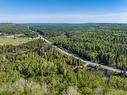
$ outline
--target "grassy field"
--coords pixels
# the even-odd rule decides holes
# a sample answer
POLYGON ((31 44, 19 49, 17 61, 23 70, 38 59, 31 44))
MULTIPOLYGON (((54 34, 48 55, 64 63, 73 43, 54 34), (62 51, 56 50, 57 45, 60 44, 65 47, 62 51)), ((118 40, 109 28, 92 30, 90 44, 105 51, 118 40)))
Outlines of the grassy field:
POLYGON ((0 38, 0 45, 17 45, 28 42, 28 41, 32 41, 34 39, 26 38, 16 38, 16 39, 9 37, 11 38, 1 37, 0 38))

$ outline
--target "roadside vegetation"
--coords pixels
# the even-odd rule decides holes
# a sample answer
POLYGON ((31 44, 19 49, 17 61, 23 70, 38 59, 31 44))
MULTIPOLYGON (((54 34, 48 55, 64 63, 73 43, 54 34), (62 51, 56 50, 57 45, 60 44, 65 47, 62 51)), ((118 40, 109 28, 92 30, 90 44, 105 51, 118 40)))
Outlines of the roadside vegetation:
MULTIPOLYGON (((21 43, 16 45, 10 44, 11 43, 15 43, 14 42, 10 40, 9 44, 1 45, 0 46, 0 95, 127 95, 127 79, 125 75, 123 74, 117 75, 110 72, 106 72, 109 74, 108 79, 103 70, 98 70, 98 68, 86 67, 88 68, 82 68, 82 66, 86 63, 84 63, 79 60, 72 57, 66 55, 62 53, 41 39, 36 39, 36 36, 33 37, 34 40, 29 41, 25 43, 21 43)), ((75 40, 74 36, 78 38, 79 35, 81 36, 80 31, 79 34, 76 32, 80 28, 74 25, 73 24, 73 28, 71 25, 67 25, 58 27, 57 25, 49 26, 45 25, 47 31, 46 32, 42 31, 42 29, 40 31, 40 27, 44 28, 44 26, 39 26, 39 30, 36 25, 32 24, 33 25, 29 25, 31 30, 30 29, 31 32, 27 34, 28 33, 16 33, 12 34, 6 33, 6 37, 8 36, 13 37, 8 39, 11 39, 15 40, 22 39, 20 40, 31 38, 32 40, 32 37, 28 37, 29 34, 33 34, 36 35, 36 31, 41 34, 45 36, 46 38, 51 40, 55 44, 62 48, 68 49, 69 51, 74 52, 69 49, 65 47, 63 47, 63 43, 61 40, 62 38, 65 43, 65 39, 69 41, 70 43, 71 39, 75 40), (50 33, 51 30, 53 31, 54 35, 51 36, 50 33), (55 40, 58 39, 61 44, 61 45, 56 43, 59 43, 55 40), (50 26, 53 26, 52 27, 50 31, 48 30, 50 26), (64 33, 62 29, 69 29, 69 30, 64 31, 64 33), (57 29, 63 32, 60 32, 56 31, 57 29), (76 27, 76 30, 75 29, 73 30, 74 26, 76 27), (73 34, 72 30, 75 32, 73 34), (56 32, 56 36, 55 37, 55 32, 56 32), (73 35, 73 37, 71 36, 69 35, 73 35), (57 28, 52 28, 55 27, 57 28)), ((27 28, 28 24, 26 25, 20 25, 27 28)), ((1 32, 4 36, 5 38, 5 33, 1 32)), ((2 39, 2 35, 1 34, 0 39, 2 39)), ((95 54, 91 52, 92 56, 95 54)), ((94 59, 90 59, 90 60, 95 61, 94 59)), ((0 41, 4 43, 6 42, 2 41, 0 41)), ((71 42, 70 45, 72 45, 73 44, 71 42)), ((121 54, 125 54, 123 53, 121 52, 121 54)), ((83 37, 80 38, 84 39, 83 37)), ((69 47, 72 48, 74 47, 69 47)))
POLYGON ((127 25, 125 24, 71 24, 38 24, 32 24, 32 25, 30 24, 31 29, 36 31, 48 39, 49 39, 56 45, 61 48, 68 50, 68 51, 78 55, 79 56, 84 59, 88 60, 101 64, 114 67, 115 68, 124 69, 122 70, 127 70, 127 25))
POLYGON ((95 69, 87 68, 89 69, 83 68, 78 68, 74 69, 74 68, 82 65, 83 63, 80 61, 66 55, 65 55, 53 48, 42 40, 36 40, 21 45, 15 46, 0 46, 0 94, 3 95, 122 95, 120 94, 125 95, 127 94, 127 88, 126 83, 127 85, 127 80, 126 78, 113 75, 111 75, 110 80, 111 81, 106 81, 102 72, 95 69))

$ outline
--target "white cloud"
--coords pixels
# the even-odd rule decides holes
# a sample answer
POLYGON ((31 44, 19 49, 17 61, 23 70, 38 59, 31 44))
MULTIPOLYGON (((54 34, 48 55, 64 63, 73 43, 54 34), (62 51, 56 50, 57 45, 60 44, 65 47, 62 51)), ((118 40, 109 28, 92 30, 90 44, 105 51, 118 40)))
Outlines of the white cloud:
POLYGON ((59 22, 66 23, 86 23, 91 22, 104 23, 102 22, 107 23, 127 23, 127 13, 113 13, 111 14, 26 14, 10 15, 0 15, 0 22, 17 22, 15 23, 19 22, 24 23, 34 22, 51 23, 61 23, 59 22))

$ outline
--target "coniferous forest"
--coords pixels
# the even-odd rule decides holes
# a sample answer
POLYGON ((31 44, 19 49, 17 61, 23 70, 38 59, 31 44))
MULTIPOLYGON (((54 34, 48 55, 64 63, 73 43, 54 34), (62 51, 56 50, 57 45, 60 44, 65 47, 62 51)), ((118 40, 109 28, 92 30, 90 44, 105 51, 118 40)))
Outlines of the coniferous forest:
POLYGON ((108 24, 104 23, 100 24, 92 24, 92 23, 90 24, 49 24, 41 24, 31 25, 31 29, 35 30, 36 31, 45 37, 46 37, 51 40, 54 44, 61 48, 65 49, 83 58, 97 63, 106 65, 122 69, 127 70, 127 29, 127 25, 125 24, 108 24))
MULTIPOLYGON (((36 38, 38 34, 41 35, 52 42, 52 43, 60 48, 76 55, 83 59, 87 60, 115 68, 127 71, 127 26, 126 24, 0 24, 0 36, 1 38, 5 37, 9 35, 17 35, 21 34, 24 36, 21 38, 28 37, 33 40, 23 44, 15 45, 10 44, 0 45, 0 95, 127 95, 127 79, 126 75, 122 74, 116 74, 112 72, 108 72, 109 79, 107 80, 103 70, 93 67, 88 67, 84 68, 82 67, 84 63, 80 60, 74 58, 64 54, 40 38, 36 38)), ((19 39, 17 38, 11 38, 14 39, 19 39)))

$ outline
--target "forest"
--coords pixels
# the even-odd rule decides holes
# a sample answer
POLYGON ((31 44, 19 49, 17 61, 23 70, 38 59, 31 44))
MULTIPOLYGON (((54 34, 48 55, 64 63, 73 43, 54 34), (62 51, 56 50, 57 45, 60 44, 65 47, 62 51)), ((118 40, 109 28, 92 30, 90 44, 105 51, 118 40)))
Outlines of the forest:
POLYGON ((94 23, 95 24, 89 23, 87 24, 32 24, 28 25, 30 26, 32 30, 36 31, 45 37, 49 39, 56 45, 61 48, 68 50, 68 51, 73 53, 86 60, 88 60, 101 64, 114 67, 114 68, 118 68, 123 70, 127 70, 127 25, 125 24, 109 24, 104 23, 100 24, 94 23))
POLYGON ((115 75, 111 75, 110 80, 111 81, 106 81, 104 80, 104 76, 102 72, 95 69, 87 68, 80 68, 72 69, 75 67, 84 64, 78 60, 77 60, 62 54, 40 39, 37 39, 39 40, 28 42, 28 43, 17 46, 1 46, 0 49, 0 94, 3 95, 121 95, 121 93, 125 93, 123 95, 127 95, 127 79, 124 77, 117 76, 115 75))
MULTIPOLYGON (((110 76, 108 80, 105 79, 104 71, 92 67, 82 68, 81 67, 84 63, 81 61, 72 57, 66 55, 62 53, 41 39, 39 37, 38 39, 14 46, 15 45, 0 45, 0 95, 127 95, 127 80, 126 76, 113 74, 109 72, 110 76)), ((25 27, 31 32, 36 32, 42 35, 46 38, 53 42, 53 44, 58 46, 63 49, 65 49, 76 54, 85 59, 92 61, 98 62, 98 64, 102 64, 110 66, 117 68, 125 69, 127 68, 121 68, 126 65, 127 52, 126 48, 127 44, 127 38, 126 25, 114 25, 105 24, 107 25, 93 24, 80 25, 56 24, 21 24, 18 26, 25 27), (111 37, 106 37, 109 35, 111 37), (28 26, 31 28, 26 27, 28 26)), ((12 33, 16 34, 18 30, 14 28, 12 33)), ((5 34, 11 35, 9 31, 5 34)), ((4 31, 1 30, 3 34, 4 31)))
POLYGON ((8 23, 0 23, 0 36, 14 35, 19 34, 23 34, 27 37, 31 37, 32 38, 36 37, 38 35, 35 33, 31 31, 33 30, 31 30, 26 26, 20 24, 8 23))

